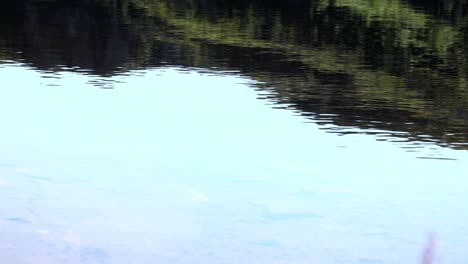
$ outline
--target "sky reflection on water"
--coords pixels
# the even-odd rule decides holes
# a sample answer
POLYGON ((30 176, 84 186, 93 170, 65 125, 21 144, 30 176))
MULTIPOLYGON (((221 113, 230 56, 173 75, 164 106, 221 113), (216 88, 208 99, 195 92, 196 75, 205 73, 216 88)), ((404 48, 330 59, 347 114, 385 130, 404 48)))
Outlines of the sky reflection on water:
POLYGON ((421 251, 429 232, 437 235, 438 261, 453 264, 466 263, 467 228, 466 183, 468 168, 468 76, 467 1, 451 0, 421 1, 412 0, 266 1, 105 0, 63 1, 6 0, 0 2, 0 124, 0 258, 2 263, 159 263, 420 263, 421 251))
POLYGON ((147 69, 107 78, 63 71, 54 78, 42 78, 48 74, 20 64, 2 64, 0 68, 1 87, 0 174, 0 258, 9 263, 250 263, 329 263, 417 263, 427 233, 434 230, 440 238, 440 253, 445 263, 463 263, 466 259, 464 246, 468 244, 466 193, 467 152, 431 145, 410 153, 399 146, 405 142, 378 141, 378 136, 355 134, 340 136, 322 131, 320 124, 310 124, 310 120, 291 110, 273 110, 267 101, 258 100, 259 92, 251 88, 254 81, 236 74, 228 75, 174 68, 147 69), (96 82, 111 85, 112 89, 96 89, 96 82), (453 160, 419 159, 434 156, 453 160))

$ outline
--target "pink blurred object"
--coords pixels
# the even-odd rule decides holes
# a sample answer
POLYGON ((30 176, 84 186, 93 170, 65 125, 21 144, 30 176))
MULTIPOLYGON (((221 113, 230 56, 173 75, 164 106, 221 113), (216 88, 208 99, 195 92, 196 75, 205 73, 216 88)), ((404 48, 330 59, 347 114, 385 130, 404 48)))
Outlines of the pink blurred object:
POLYGON ((430 234, 429 235, 428 240, 424 248, 422 255, 421 263, 424 264, 431 264, 435 263, 436 250, 437 242, 436 235, 432 233, 430 234))

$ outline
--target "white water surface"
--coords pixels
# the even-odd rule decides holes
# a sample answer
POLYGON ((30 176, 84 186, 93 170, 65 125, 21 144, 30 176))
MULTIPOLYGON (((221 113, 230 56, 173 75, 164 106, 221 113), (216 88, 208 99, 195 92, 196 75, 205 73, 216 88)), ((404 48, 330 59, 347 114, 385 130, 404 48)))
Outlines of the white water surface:
POLYGON ((435 233, 437 237, 437 260, 441 263, 466 263, 468 243, 468 205, 468 152, 433 146, 409 153, 396 144, 360 134, 341 136, 325 132, 293 111, 273 109, 266 101, 257 99, 259 93, 253 87, 254 81, 240 75, 174 68, 164 68, 133 71, 123 75, 106 78, 72 72, 46 73, 23 64, 9 63, 0 66, 0 259, 6 264, 47 263, 172 263, 288 263, 418 263, 428 234, 435 233), (418 159, 435 152, 446 159, 418 159), (97 88, 95 83, 105 83, 108 89, 97 88))

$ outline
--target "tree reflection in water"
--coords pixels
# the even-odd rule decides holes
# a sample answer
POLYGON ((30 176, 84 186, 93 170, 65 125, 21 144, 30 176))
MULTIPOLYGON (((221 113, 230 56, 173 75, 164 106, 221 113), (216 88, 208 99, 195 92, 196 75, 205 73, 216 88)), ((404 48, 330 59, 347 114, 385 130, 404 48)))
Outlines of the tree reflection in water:
POLYGON ((7 22, 0 32, 4 41, 0 42, 0 59, 20 59, 45 71, 79 70, 104 76, 111 76, 133 69, 171 65, 215 69, 224 71, 237 70, 260 83, 257 88, 265 91, 265 99, 273 102, 280 107, 296 109, 329 132, 342 134, 365 133, 378 135, 381 140, 410 141, 402 145, 410 150, 422 146, 427 142, 458 149, 468 149, 468 66, 466 1, 372 1, 368 0, 272 1, 254 1, 174 0, 152 1, 136 0, 48 2, 26 0, 19 2, 6 1, 4 5, 14 6, 15 16, 3 16, 7 22))

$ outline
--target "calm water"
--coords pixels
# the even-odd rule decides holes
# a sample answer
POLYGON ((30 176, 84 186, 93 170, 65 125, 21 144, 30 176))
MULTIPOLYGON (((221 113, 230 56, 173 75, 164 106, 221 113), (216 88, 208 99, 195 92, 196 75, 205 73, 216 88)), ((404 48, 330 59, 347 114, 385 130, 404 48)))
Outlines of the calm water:
POLYGON ((279 263, 284 264, 301 263, 419 263, 429 234, 436 234, 436 263, 467 263, 468 231, 468 64, 468 2, 460 0, 412 1, 333 0, 300 1, 128 0, 46 1, 26 0, 0 2, 0 259, 3 264, 56 263, 172 263, 279 263))

